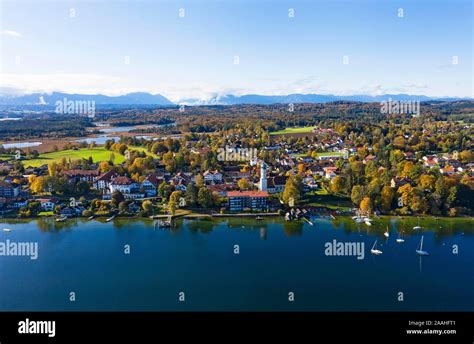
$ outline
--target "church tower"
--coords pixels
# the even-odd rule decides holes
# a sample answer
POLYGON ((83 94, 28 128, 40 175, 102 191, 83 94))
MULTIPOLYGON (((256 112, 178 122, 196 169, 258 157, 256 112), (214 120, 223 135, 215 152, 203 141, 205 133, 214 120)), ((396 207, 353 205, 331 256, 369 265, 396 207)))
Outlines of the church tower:
POLYGON ((260 173, 259 190, 262 191, 267 191, 267 165, 263 160, 260 167, 260 173))

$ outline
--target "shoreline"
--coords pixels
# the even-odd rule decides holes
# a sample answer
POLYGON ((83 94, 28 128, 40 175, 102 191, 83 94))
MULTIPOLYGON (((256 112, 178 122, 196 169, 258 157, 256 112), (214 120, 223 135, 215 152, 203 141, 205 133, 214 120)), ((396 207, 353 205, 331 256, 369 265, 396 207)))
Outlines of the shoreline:
MULTIPOLYGON (((284 215, 280 215, 279 213, 236 213, 222 214, 218 213, 214 214, 202 213, 186 213, 184 214, 179 214, 171 216, 172 219, 184 218, 188 219, 211 218, 253 218, 258 217, 269 218, 273 218, 277 217, 284 218, 284 215)), ((417 219, 424 220, 469 220, 474 221, 474 217, 470 216, 458 216, 454 217, 446 216, 415 216, 411 215, 407 216, 391 215, 382 215, 371 218, 380 220, 390 218, 390 219, 407 220, 417 219)), ((166 219, 171 215, 153 215, 148 217, 128 216, 117 216, 114 220, 124 219, 131 220, 155 220, 166 219)), ((56 215, 43 215, 45 216, 25 217, 0 217, 0 222, 3 220, 28 220, 51 219, 55 219, 59 217, 56 215)), ((102 215, 100 216, 96 216, 91 219, 82 216, 68 217, 67 220, 77 219, 86 220, 97 220, 101 219, 105 220, 111 217, 113 215, 102 215)), ((345 218, 347 219, 353 217, 349 214, 345 215, 341 215, 335 216, 334 220, 341 218, 345 218)), ((330 214, 315 214, 309 217, 330 217, 330 214)))

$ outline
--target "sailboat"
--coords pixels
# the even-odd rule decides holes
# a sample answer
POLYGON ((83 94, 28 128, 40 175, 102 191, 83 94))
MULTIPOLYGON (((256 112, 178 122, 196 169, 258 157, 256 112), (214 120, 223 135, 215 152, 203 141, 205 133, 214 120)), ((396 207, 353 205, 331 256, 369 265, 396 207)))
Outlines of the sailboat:
POLYGON ((7 228, 3 228, 3 231, 6 232, 11 232, 11 229, 7 228))
POLYGON ((384 232, 384 236, 388 238, 389 236, 389 231, 387 226, 387 230, 384 232))
POLYGON ((397 239, 396 240, 397 243, 403 243, 405 241, 402 237, 401 239, 400 232, 399 235, 397 239))
POLYGON ((417 254, 421 256, 427 256, 429 255, 428 252, 423 250, 423 239, 424 237, 422 236, 418 249, 416 251, 417 254))
POLYGON ((371 249, 371 253, 375 255, 379 255, 382 254, 382 251, 377 249, 376 247, 377 243, 377 239, 374 243, 373 247, 371 249))
POLYGON ((419 224, 419 216, 418 219, 418 225, 414 227, 413 226, 413 230, 421 230, 422 228, 419 224))

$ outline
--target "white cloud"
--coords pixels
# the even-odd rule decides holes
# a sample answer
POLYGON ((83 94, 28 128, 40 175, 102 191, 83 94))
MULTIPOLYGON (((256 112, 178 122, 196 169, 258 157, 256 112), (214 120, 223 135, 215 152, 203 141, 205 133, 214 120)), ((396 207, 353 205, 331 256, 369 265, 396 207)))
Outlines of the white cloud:
POLYGON ((2 30, 1 32, 0 30, 0 35, 3 36, 7 36, 19 38, 21 38, 24 36, 20 33, 12 30, 2 30))
POLYGON ((2 88, 21 90, 21 93, 30 93, 41 92, 50 93, 55 91, 84 94, 96 94, 101 93, 111 95, 123 94, 128 92, 128 84, 126 79, 119 77, 105 75, 95 74, 65 73, 39 74, 34 74, 27 73, 23 74, 0 74, 2 81, 2 88))

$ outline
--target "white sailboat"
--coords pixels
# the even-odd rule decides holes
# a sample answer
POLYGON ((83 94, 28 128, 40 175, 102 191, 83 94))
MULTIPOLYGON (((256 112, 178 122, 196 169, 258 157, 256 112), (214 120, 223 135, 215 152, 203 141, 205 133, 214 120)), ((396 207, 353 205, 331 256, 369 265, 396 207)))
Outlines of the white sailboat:
POLYGON ((6 232, 11 232, 11 229, 7 228, 3 228, 3 231, 6 232))
POLYGON ((389 231, 387 226, 387 230, 384 232, 384 236, 388 238, 389 236, 389 231))
POLYGON ((397 243, 403 243, 405 241, 402 237, 401 239, 400 232, 399 235, 397 239, 396 240, 397 243))
POLYGON ((418 225, 414 227, 413 226, 413 230, 421 230, 422 228, 419 224, 419 216, 418 219, 418 225))
POLYGON ((377 239, 374 243, 373 247, 371 249, 371 253, 375 255, 379 255, 382 254, 382 251, 377 249, 376 247, 377 243, 377 239))
POLYGON ((416 251, 417 254, 423 256, 427 256, 429 255, 428 252, 423 250, 423 239, 424 237, 422 236, 418 249, 416 251))

